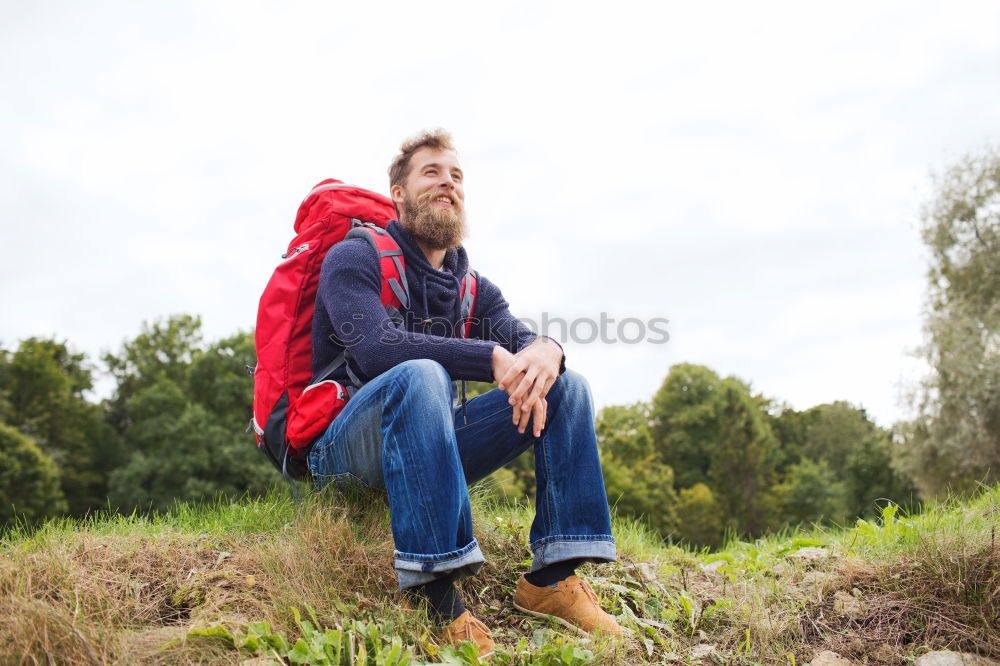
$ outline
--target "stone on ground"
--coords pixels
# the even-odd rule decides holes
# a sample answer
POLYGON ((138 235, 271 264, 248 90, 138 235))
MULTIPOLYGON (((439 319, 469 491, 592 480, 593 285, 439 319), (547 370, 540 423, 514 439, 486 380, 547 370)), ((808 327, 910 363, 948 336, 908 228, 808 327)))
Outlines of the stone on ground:
POLYGON ((961 653, 948 650, 941 650, 927 653, 918 658, 915 663, 915 666, 1000 666, 1000 662, 984 657, 967 653, 961 653))
POLYGON ((819 653, 814 657, 809 666, 854 666, 852 662, 836 653, 831 651, 824 651, 819 653))
POLYGON ((804 562, 815 562, 829 557, 830 553, 827 549, 819 547, 804 547, 787 555, 788 558, 804 562))

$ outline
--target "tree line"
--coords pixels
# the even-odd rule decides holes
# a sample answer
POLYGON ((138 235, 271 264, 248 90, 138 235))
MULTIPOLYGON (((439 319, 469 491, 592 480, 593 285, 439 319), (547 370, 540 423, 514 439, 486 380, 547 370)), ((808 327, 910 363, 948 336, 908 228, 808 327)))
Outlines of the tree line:
MULTIPOLYGON (((886 429, 875 424, 862 408, 843 400, 798 411, 774 398, 754 393, 746 382, 691 363, 672 366, 657 392, 647 401, 603 408, 595 419, 609 501, 618 514, 644 520, 667 539, 708 547, 719 545, 729 535, 752 537, 791 525, 822 521, 843 522, 874 514, 880 501, 917 507, 918 500, 976 488, 977 483, 1000 481, 1000 151, 992 148, 962 159, 937 179, 935 198, 924 208, 922 234, 930 252, 923 355, 932 371, 910 394, 915 417, 886 429)), ((99 402, 88 399, 98 367, 63 340, 32 337, 0 353, 0 525, 61 515, 81 516, 96 510, 165 511, 177 502, 265 493, 279 478, 246 434, 253 383, 245 369, 255 363, 252 334, 244 331, 218 341, 205 342, 198 317, 181 315, 144 325, 138 335, 102 358, 100 370, 114 379, 113 395, 99 402)), ((529 454, 495 475, 485 486, 498 497, 523 498, 533 494, 533 463, 529 454)), ((470 396, 492 386, 473 385, 470 396)))
POLYGON ((244 332, 205 345, 199 318, 183 315, 143 326, 141 333, 101 359, 116 385, 111 397, 96 404, 85 397, 92 387, 95 369, 82 354, 74 353, 65 341, 39 338, 23 339, 15 350, 0 350, 0 458, 4 461, 0 479, 0 524, 16 517, 29 521, 60 514, 79 516, 98 510, 131 511, 169 510, 175 502, 265 493, 276 476, 246 433, 253 387, 244 366, 254 364, 253 335, 244 332))
MULTIPOLYGON (((873 424, 863 409, 840 401, 800 411, 752 393, 748 385, 735 377, 722 377, 703 365, 680 364, 673 366, 651 401, 605 407, 597 416, 596 425, 608 498, 618 514, 643 520, 663 537, 699 546, 720 546, 728 534, 751 538, 792 525, 827 521, 839 523, 876 513, 880 501, 914 506, 917 492, 909 479, 895 471, 891 463, 893 432, 873 424)), ((533 483, 532 463, 527 458, 502 472, 494 492, 507 498, 532 493, 533 483)))
MULTIPOLYGON (((72 352, 66 342, 37 338, 23 339, 16 349, 0 353, 0 455, 6 461, 0 517, 33 519, 62 514, 80 516, 96 510, 169 510, 175 502, 265 493, 278 478, 247 434, 253 383, 245 368, 255 362, 252 335, 244 332, 206 345, 198 317, 183 315, 144 325, 139 335, 101 360, 116 384, 112 396, 98 404, 87 399, 95 371, 82 354, 72 352)), ((870 514, 879 498, 908 503, 916 491, 889 465, 891 433, 874 425, 862 409, 843 403, 820 405, 802 413, 752 394, 747 384, 735 378, 722 378, 704 365, 675 364, 651 401, 603 408, 596 420, 609 501, 619 514, 640 518, 667 537, 702 545, 718 545, 726 532, 752 536, 790 524, 870 514)), ((533 459, 526 455, 485 485, 500 497, 533 497, 533 459)), ((493 386, 473 384, 471 397, 493 386)))

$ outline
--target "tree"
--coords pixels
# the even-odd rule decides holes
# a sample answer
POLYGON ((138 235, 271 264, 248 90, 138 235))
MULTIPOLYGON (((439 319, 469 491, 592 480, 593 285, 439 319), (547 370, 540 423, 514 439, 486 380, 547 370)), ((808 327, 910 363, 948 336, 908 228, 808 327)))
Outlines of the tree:
POLYGON ((41 451, 39 447, 27 437, 10 426, 0 423, 0 459, 4 460, 0 468, 0 527, 15 517, 33 521, 56 515, 66 511, 67 505, 59 485, 59 475, 55 463, 41 451))
POLYGON ((904 444, 897 450, 897 463, 912 474, 924 494, 938 494, 947 488, 968 489, 981 480, 992 482, 1000 478, 1000 149, 994 147, 964 158, 937 179, 934 199, 922 209, 922 237, 931 253, 925 314, 926 342, 921 351, 932 370, 911 397, 919 416, 907 426, 904 444))
POLYGON ((777 443, 757 404, 743 383, 730 377, 720 383, 721 400, 718 414, 719 434, 717 444, 712 448, 708 476, 717 499, 727 519, 727 526, 740 535, 758 536, 768 529, 773 509, 773 500, 768 491, 774 479, 774 469, 777 456, 777 443))
POLYGON ((178 500, 193 501, 221 496, 234 497, 247 493, 258 494, 266 491, 278 477, 245 432, 250 416, 253 386, 244 367, 255 364, 252 334, 242 332, 206 347, 201 343, 200 320, 186 315, 144 326, 141 335, 125 344, 119 354, 105 357, 119 385, 112 401, 114 419, 121 433, 129 458, 111 474, 109 489, 114 505, 124 509, 134 508, 167 510, 178 500))
MULTIPOLYGON (((877 511, 876 500, 891 500, 902 505, 911 504, 916 491, 909 480, 893 468, 891 461, 890 434, 869 419, 865 410, 843 400, 819 405, 800 412, 786 407, 770 417, 770 423, 781 444, 783 459, 777 470, 783 485, 782 491, 787 493, 790 484, 801 478, 817 472, 814 468, 800 466, 793 471, 796 465, 819 465, 841 486, 843 506, 838 509, 846 517, 872 515, 877 511)), ((807 518, 795 517, 793 512, 785 511, 786 518, 793 522, 816 520, 820 514, 830 517, 835 514, 828 510, 814 512, 807 518)))
POLYGON ((675 475, 675 488, 687 487, 707 481, 713 450, 720 437, 719 406, 721 380, 716 373, 704 366, 684 363, 672 366, 662 385, 653 398, 651 412, 651 433, 654 445, 663 463, 671 467, 675 475))
POLYGON ((851 451, 846 461, 844 476, 848 515, 860 517, 872 517, 877 515, 887 499, 912 511, 916 508, 918 491, 910 479, 895 470, 892 464, 892 434, 880 429, 875 435, 863 441, 851 451))
POLYGON ((650 409, 648 404, 640 402, 625 406, 609 406, 601 410, 596 420, 595 427, 601 454, 605 485, 609 503, 619 515, 642 519, 665 537, 676 532, 677 518, 675 510, 677 499, 674 489, 673 469, 664 463, 653 446, 650 430, 650 409))
POLYGON ((726 520, 723 512, 710 488, 706 484, 699 483, 689 488, 682 489, 679 493, 676 511, 678 518, 678 537, 696 547, 707 547, 712 548, 720 546, 723 540, 726 520))
POLYGON ((106 354, 103 359, 117 386, 115 394, 109 402, 110 411, 109 420, 120 433, 129 427, 126 403, 135 394, 161 380, 168 380, 179 386, 185 383, 187 369, 195 352, 201 347, 201 318, 189 315, 173 315, 165 321, 144 322, 139 336, 130 341, 126 341, 118 355, 106 354))
POLYGON ((84 355, 71 352, 66 343, 50 339, 28 338, 21 341, 16 351, 5 354, 0 360, 0 390, 7 423, 32 439, 55 463, 59 472, 60 485, 70 513, 78 515, 106 505, 106 478, 111 468, 119 462, 119 444, 114 432, 106 423, 104 409, 85 400, 84 393, 92 387, 92 375, 84 355))
POLYGON ((825 460, 816 461, 806 458, 790 467, 783 481, 774 488, 782 522, 792 525, 824 521, 842 523, 847 513, 847 499, 844 484, 831 469, 825 460))
POLYGON ((780 475, 784 474, 790 466, 800 461, 803 457, 803 451, 807 437, 808 420, 805 412, 798 411, 786 404, 780 404, 767 411, 767 419, 772 431, 779 443, 780 455, 775 471, 780 475))
POLYGON ((861 446, 868 440, 878 437, 880 433, 876 424, 869 420, 864 409, 857 408, 843 400, 811 407, 804 413, 805 435, 801 450, 803 458, 826 461, 830 469, 839 475, 845 473, 848 458, 853 450, 861 446))

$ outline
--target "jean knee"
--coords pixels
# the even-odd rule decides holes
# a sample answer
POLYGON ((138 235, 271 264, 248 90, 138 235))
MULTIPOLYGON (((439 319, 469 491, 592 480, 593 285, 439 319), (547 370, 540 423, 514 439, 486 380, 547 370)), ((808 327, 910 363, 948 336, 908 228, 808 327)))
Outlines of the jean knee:
POLYGON ((450 403, 451 399, 451 379, 444 367, 438 362, 428 359, 416 359, 403 362, 397 367, 399 372, 399 379, 407 390, 412 390, 421 394, 444 398, 450 403))
POLYGON ((571 369, 567 369, 558 377, 551 390, 558 390, 561 396, 565 399, 576 399, 591 402, 591 391, 589 383, 583 375, 571 369))

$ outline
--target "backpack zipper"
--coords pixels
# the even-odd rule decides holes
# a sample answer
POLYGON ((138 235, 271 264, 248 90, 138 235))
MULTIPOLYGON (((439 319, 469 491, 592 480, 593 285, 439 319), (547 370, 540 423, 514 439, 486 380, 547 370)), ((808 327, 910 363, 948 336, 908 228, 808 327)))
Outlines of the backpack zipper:
POLYGON ((298 254, 305 251, 309 249, 309 243, 305 243, 305 244, 292 248, 281 255, 282 259, 292 258, 298 254))
POLYGON ((308 386, 303 390, 301 395, 303 395, 309 391, 323 384, 331 383, 336 385, 337 389, 338 398, 342 400, 347 399, 347 395, 342 385, 338 382, 334 380, 322 380, 324 381, 317 382, 308 386))

